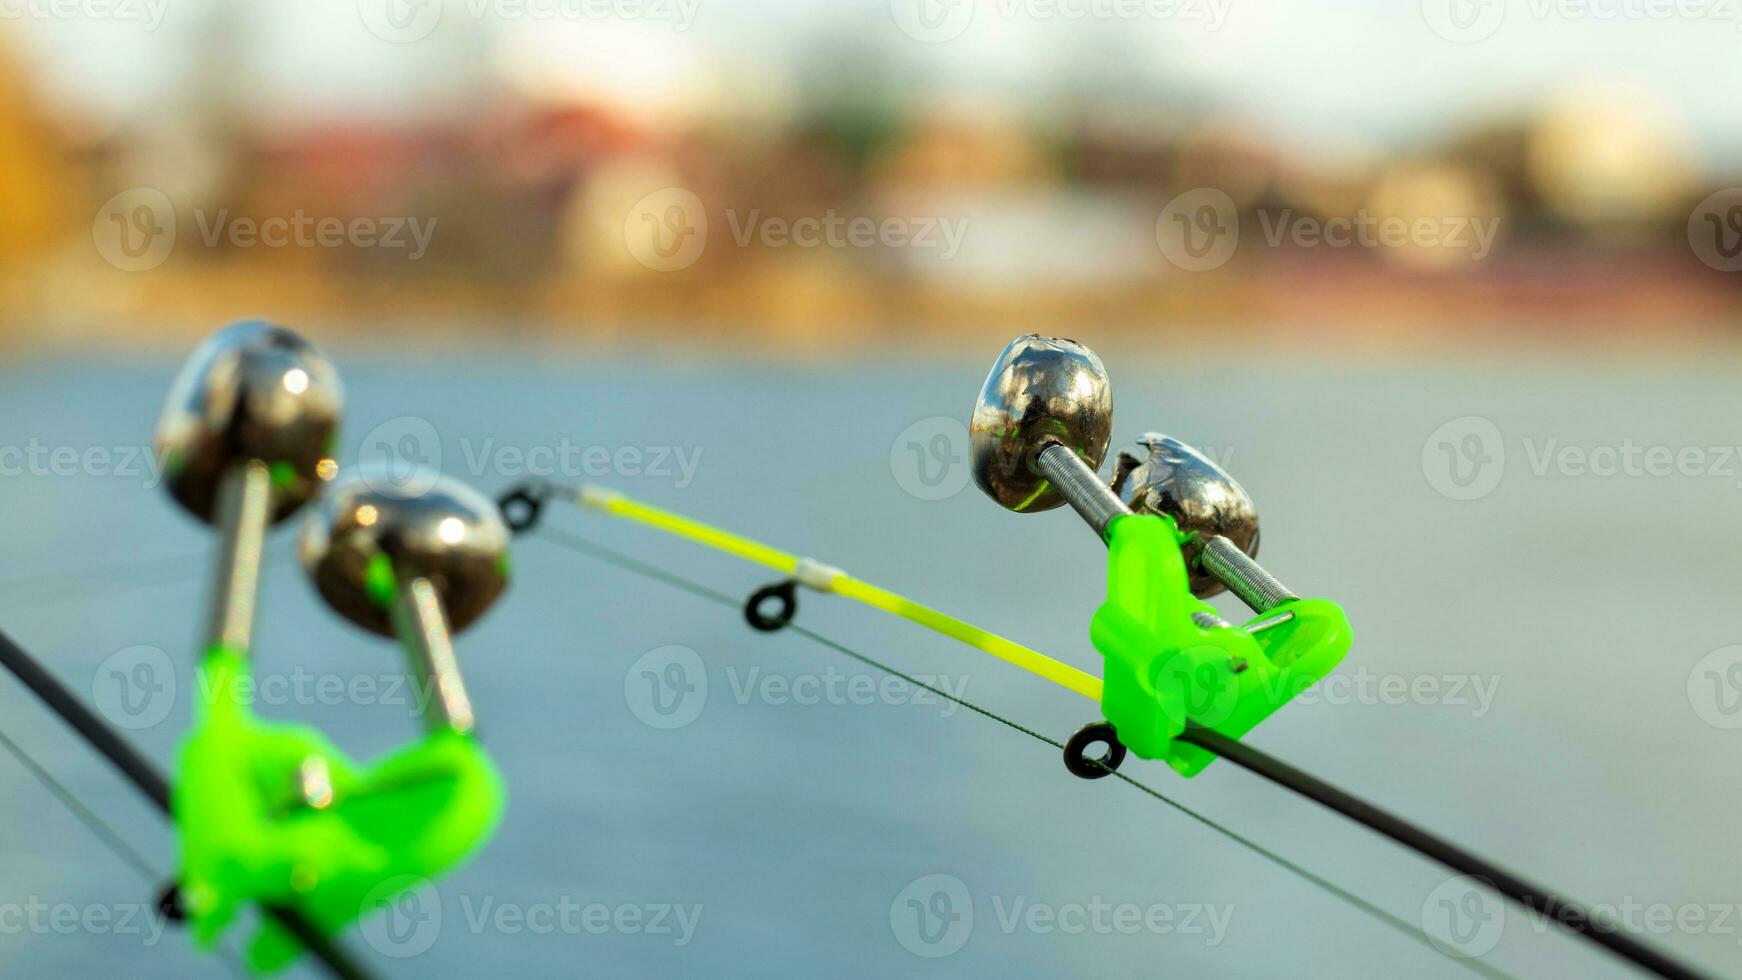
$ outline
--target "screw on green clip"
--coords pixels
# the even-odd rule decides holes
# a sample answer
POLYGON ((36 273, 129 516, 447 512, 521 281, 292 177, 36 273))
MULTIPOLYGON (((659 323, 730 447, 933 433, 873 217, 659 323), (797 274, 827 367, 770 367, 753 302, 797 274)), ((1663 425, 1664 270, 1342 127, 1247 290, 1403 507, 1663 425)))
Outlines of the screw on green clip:
MULTIPOLYGON (((248 708, 250 679, 245 654, 216 645, 203 656, 197 679, 202 696, 194 729, 181 749, 172 807, 181 842, 182 898, 198 944, 212 947, 241 906, 251 903, 281 905, 300 910, 315 926, 330 935, 394 897, 379 893, 383 881, 431 879, 460 861, 490 837, 505 804, 501 778, 486 752, 467 734, 437 731, 367 767, 358 766, 314 728, 262 722, 248 708)), ((302 952, 299 942, 275 922, 265 921, 249 946, 249 966, 266 973, 287 965, 302 952)))
POLYGON ((1184 776, 1194 776, 1215 759, 1209 752, 1177 740, 1189 724, 1238 738, 1334 669, 1352 645, 1352 630, 1341 608, 1326 599, 1291 599, 1238 628, 1222 621, 1213 606, 1193 596, 1182 546, 1188 539, 1168 517, 1132 514, 1115 518, 1108 527, 1108 597, 1091 622, 1091 640, 1105 658, 1103 712, 1121 743, 1142 758, 1163 760, 1184 776))

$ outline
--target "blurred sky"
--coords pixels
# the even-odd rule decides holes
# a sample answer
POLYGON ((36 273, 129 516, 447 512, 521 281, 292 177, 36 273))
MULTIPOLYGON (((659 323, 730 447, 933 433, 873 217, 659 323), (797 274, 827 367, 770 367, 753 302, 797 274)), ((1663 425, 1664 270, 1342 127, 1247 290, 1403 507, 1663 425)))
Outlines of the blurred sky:
MULTIPOLYGON (((1482 0, 1225 0, 1225 24, 1148 18, 1090 21, 978 15, 960 39, 924 45, 896 31, 889 0, 680 0, 697 6, 688 31, 663 23, 592 18, 473 17, 471 10, 503 10, 501 0, 452 0, 434 36, 413 44, 387 44, 364 28, 363 11, 390 0, 301 0, 231 7, 243 42, 235 53, 236 83, 260 110, 328 117, 334 111, 397 118, 443 110, 476 94, 486 61, 518 71, 549 66, 593 84, 642 89, 652 111, 661 95, 758 73, 787 74, 830 39, 891 46, 916 70, 911 80, 933 94, 955 94, 1017 107, 1064 73, 1079 72, 1109 100, 1161 82, 1200 92, 1287 142, 1321 153, 1430 136, 1457 122, 1534 104, 1599 72, 1604 81, 1637 85, 1686 125, 1706 166, 1726 166, 1742 158, 1742 127, 1734 126, 1733 94, 1742 87, 1742 21, 1715 2, 1702 17, 1661 17, 1639 0, 1482 0), (1500 28, 1477 44, 1454 44, 1431 31, 1427 20, 1452 2, 1476 17, 1490 4, 1504 4, 1500 28)), ((109 123, 156 113, 173 94, 178 73, 202 43, 202 24, 228 0, 128 0, 163 7, 159 27, 118 19, 53 20, 19 14, 22 3, 5 8, 51 95, 70 99, 109 123)), ((982 0, 982 14, 1012 0, 982 0)))

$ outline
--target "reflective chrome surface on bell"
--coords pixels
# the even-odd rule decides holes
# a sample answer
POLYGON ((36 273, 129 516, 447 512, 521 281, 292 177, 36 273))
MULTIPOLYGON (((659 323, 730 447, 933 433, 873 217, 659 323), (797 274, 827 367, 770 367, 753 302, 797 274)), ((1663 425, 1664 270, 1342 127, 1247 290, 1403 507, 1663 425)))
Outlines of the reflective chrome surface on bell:
POLYGON ((331 453, 342 411, 343 392, 335 367, 321 351, 293 332, 256 320, 235 324, 214 334, 196 350, 178 374, 156 428, 154 445, 164 463, 167 488, 186 509, 207 522, 217 522, 219 487, 227 471, 244 461, 260 461, 272 469, 271 522, 281 521, 317 495, 333 468, 331 453))
POLYGON ((384 636, 398 636, 390 610, 371 594, 370 563, 377 556, 386 556, 399 583, 426 578, 440 599, 451 632, 459 633, 483 615, 506 588, 510 533, 494 502, 468 487, 446 477, 420 477, 411 481, 395 480, 383 471, 373 477, 367 470, 335 485, 306 520, 299 546, 300 560, 322 596, 337 612, 358 625, 384 636), (396 492, 394 486, 429 486, 423 493, 396 492))
MULTIPOLYGON (((1259 521, 1253 502, 1244 488, 1221 467, 1194 448, 1174 438, 1150 432, 1137 441, 1148 450, 1148 459, 1141 460, 1122 452, 1113 488, 1134 513, 1171 516, 1181 530, 1198 534, 1199 538, 1187 546, 1187 558, 1195 558, 1208 538, 1222 536, 1247 555, 1256 557, 1259 544, 1259 521)), ((1192 592, 1202 599, 1223 592, 1224 584, 1195 562, 1191 577, 1192 592)))
POLYGON ((1013 340, 994 363, 980 394, 969 425, 974 479, 984 492, 1006 508, 1021 512, 1048 510, 1066 501, 1037 465, 1037 455, 1055 442, 1073 451, 1092 470, 1099 468, 1109 445, 1112 420, 1112 397, 1105 369, 1096 353, 1073 341, 1030 334, 1013 340))

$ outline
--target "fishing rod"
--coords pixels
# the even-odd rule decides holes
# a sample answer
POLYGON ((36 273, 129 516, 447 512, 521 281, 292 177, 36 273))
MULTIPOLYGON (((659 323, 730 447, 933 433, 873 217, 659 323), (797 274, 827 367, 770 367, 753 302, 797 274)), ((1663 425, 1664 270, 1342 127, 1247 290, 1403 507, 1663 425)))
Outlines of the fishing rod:
MULTIPOLYGON (((895 676, 908 676, 794 623, 797 588, 841 595, 950 636, 1098 703, 1102 717, 1061 742, 951 694, 920 685, 1062 751, 1068 770, 1086 780, 1116 776, 1419 941, 1423 931, 1117 770, 1128 753, 1162 761, 1188 779, 1221 758, 1314 800, 1539 912, 1636 965, 1668 978, 1700 976, 1604 918, 1238 739, 1335 667, 1352 644, 1352 629, 1335 602, 1298 597, 1257 564, 1258 522, 1250 498, 1234 479, 1190 446, 1163 435, 1146 435, 1147 461, 1122 452, 1110 487, 1096 475, 1111 441, 1111 392, 1100 358, 1075 342, 1029 336, 1011 342, 990 372, 970 424, 975 482, 1005 508, 1025 514, 1069 504, 1108 547, 1108 598, 1091 621, 1091 638, 1106 663, 1101 678, 826 565, 596 487, 537 483, 513 489, 495 503, 436 473, 359 472, 341 481, 331 454, 342 398, 336 372, 318 349, 283 328, 244 322, 216 334, 194 354, 178 378, 157 431, 169 489, 181 506, 219 530, 220 548, 199 677, 203 693, 173 778, 168 781, 9 639, 0 643, 0 661, 174 818, 181 854, 178 901, 200 946, 213 946, 242 905, 258 905, 270 913, 247 953, 251 968, 271 972, 310 950, 338 977, 364 976, 327 938, 472 854, 494 832, 504 804, 500 776, 480 743, 452 640, 492 605, 507 584, 509 537, 537 525, 545 501, 559 499, 672 533, 777 570, 787 578, 757 590, 741 608, 751 626, 769 632, 787 627, 895 676), (303 525, 299 556, 319 594, 336 613, 366 630, 400 640, 411 671, 434 690, 423 737, 367 768, 348 760, 317 730, 256 720, 235 693, 248 678, 265 532, 320 495, 335 483, 303 525), (1233 627, 1205 599, 1226 588, 1253 608, 1258 618, 1233 627)), ((606 549, 589 548, 595 556, 718 600, 713 590, 606 549)), ((1456 961, 1487 977, 1507 975, 1474 960, 1456 961)))
POLYGON ((1087 780, 1115 775, 1128 752, 1163 761, 1188 779, 1221 758, 1332 810, 1561 924, 1572 933, 1645 970, 1678 980, 1704 975, 1641 941, 1623 925, 1239 740, 1246 732, 1333 670, 1352 645, 1353 631, 1339 606, 1325 599, 1302 599, 1256 562, 1260 525, 1249 493, 1220 467, 1184 442, 1152 432, 1141 437, 1147 460, 1122 452, 1110 486, 1097 476, 1111 439, 1112 400, 1106 370, 1094 352, 1072 341, 1030 335, 1016 339, 1000 354, 983 386, 969 426, 974 480, 989 497, 1016 513, 1032 513, 1068 504, 1109 548, 1108 597, 1091 622, 1091 638, 1107 664, 1103 679, 827 565, 600 488, 538 481, 513 488, 498 500, 509 526, 519 533, 537 526, 546 500, 559 500, 667 532, 776 570, 788 577, 752 593, 742 608, 747 622, 761 631, 779 630, 796 616, 798 588, 844 596, 951 637, 1099 703, 1105 719, 1087 724, 1061 745, 1067 770, 1087 780), (1250 607, 1257 617, 1240 627, 1229 624, 1204 600, 1226 589, 1250 607))
MULTIPOLYGON (((127 778, 165 815, 172 813, 169 780, 150 762, 11 638, 0 631, 0 663, 127 778)), ((337 980, 370 980, 371 975, 294 908, 276 904, 263 905, 265 914, 299 943, 337 980)), ((176 897, 172 891, 160 902, 172 916, 180 914, 176 897)))
POLYGON ((475 735, 476 721, 452 641, 494 604, 507 584, 509 532, 492 500, 434 473, 393 474, 363 470, 340 481, 332 452, 344 399, 337 372, 322 352, 288 329, 247 321, 217 332, 194 352, 178 374, 157 427, 154 443, 165 462, 166 488, 181 507, 218 531, 219 545, 195 689, 201 692, 172 777, 166 778, 10 640, 0 644, 0 661, 171 817, 176 829, 180 871, 162 904, 188 923, 196 945, 213 949, 244 906, 257 906, 269 913, 248 944, 247 965, 256 972, 275 972, 310 951, 337 978, 368 976, 328 939, 473 854, 498 826, 506 797, 499 772, 475 735), (412 673, 435 694, 423 711, 424 735, 368 766, 352 761, 315 728, 262 721, 249 709, 254 626, 267 532, 325 493, 303 524, 298 555, 316 590, 336 613, 367 631, 400 640, 412 673))
MULTIPOLYGON (((219 548, 207 620, 208 654, 201 671, 226 649, 239 657, 249 646, 258 592, 265 532, 311 500, 325 482, 323 463, 336 430, 343 395, 334 369, 324 355, 293 333, 258 323, 242 323, 218 333, 197 350, 176 379, 158 425, 156 439, 166 461, 167 489, 182 508, 219 531, 219 548)), ((196 846, 185 830, 207 819, 209 828, 237 840, 257 814, 248 805, 260 803, 246 753, 238 731, 211 726, 184 746, 182 772, 228 763, 228 780, 202 800, 195 779, 168 780, 17 645, 8 639, 0 643, 0 662, 132 782, 177 825, 185 865, 196 846), (199 759, 213 750, 228 757, 203 767, 199 759)), ((256 896, 268 916, 260 934, 282 949, 312 952, 334 976, 348 978, 368 975, 327 939, 328 934, 293 899, 288 885, 256 896)), ((166 892, 162 905, 176 919, 192 913, 200 940, 210 948, 237 905, 221 905, 222 891, 201 876, 184 879, 166 892)))
MULTIPOLYGON (((772 632, 796 623, 798 588, 840 595, 906 619, 1029 670, 1036 675, 1097 701, 1103 688, 1100 679, 991 632, 858 579, 845 572, 592 485, 565 489, 552 483, 516 487, 500 500, 511 527, 522 533, 538 528, 547 501, 569 502, 676 535, 793 576, 756 590, 738 606, 755 629, 772 632), (771 601, 780 604, 777 612, 764 609, 771 601)), ((1617 923, 1552 890, 1536 884, 1416 824, 1308 774, 1252 746, 1188 719, 1175 740, 1210 757, 1227 760, 1348 818, 1531 909, 1548 916, 1568 930, 1659 976, 1691 980, 1708 976, 1643 943, 1617 923)), ((1115 728, 1106 722, 1087 724, 1067 741, 1054 741, 958 697, 920 683, 937 694, 1061 749, 1068 771, 1082 778, 1127 777, 1119 768, 1128 753, 1115 728), (1089 752, 1099 743, 1107 748, 1099 755, 1089 752)), ((551 539, 620 565, 622 556, 580 540, 564 537, 551 539)), ((695 585, 666 571, 656 576, 689 591, 699 591, 695 585)), ((1147 786, 1127 779, 1139 788, 1177 806, 1147 786)), ((654 566, 629 566, 634 570, 656 574, 654 566)), ((918 683, 878 662, 877 668, 918 683)), ((819 642, 841 649, 830 640, 806 633, 819 642)))
MULTIPOLYGON (((1451 965, 1491 980, 1517 980, 1514 976, 1479 959, 1450 956, 1445 947, 1419 925, 1406 921, 1338 884, 1123 771, 1111 771, 1110 776, 1304 882, 1438 955, 1449 956, 1451 965)), ((537 534, 551 544, 725 607, 742 611, 747 607, 742 599, 684 575, 582 537, 548 527, 537 534)), ((1057 751, 1064 751, 1065 743, 937 685, 933 684, 794 621, 782 627, 824 648, 965 709, 1057 751)))

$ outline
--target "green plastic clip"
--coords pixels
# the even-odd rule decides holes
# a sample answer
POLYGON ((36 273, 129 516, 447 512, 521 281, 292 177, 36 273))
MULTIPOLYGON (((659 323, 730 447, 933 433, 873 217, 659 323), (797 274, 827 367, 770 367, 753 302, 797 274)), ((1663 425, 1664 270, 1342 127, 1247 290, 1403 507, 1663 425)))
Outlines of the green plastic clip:
MULTIPOLYGON (((180 842, 182 901, 198 944, 210 949, 243 906, 254 903, 291 907, 328 936, 381 907, 414 884, 447 871, 481 846, 497 827, 506 800, 500 775, 487 754, 471 735, 436 731, 368 767, 357 765, 316 730, 303 726, 267 723, 253 716, 248 662, 244 653, 217 645, 206 652, 198 668, 199 699, 194 727, 182 746, 173 794, 173 814, 180 842), (384 886, 402 882, 407 886, 386 894, 384 886)), ((271 972, 293 962, 302 951, 301 943, 275 922, 266 918, 248 947, 248 965, 257 972, 271 972)))
POLYGON ((1121 743, 1144 759, 1162 759, 1184 776, 1194 776, 1216 758, 1211 753, 1177 739, 1192 724, 1237 739, 1334 669, 1350 648, 1354 634, 1340 606, 1324 599, 1295 599, 1281 604, 1239 627, 1223 622, 1214 607, 1192 595, 1182 545, 1189 541, 1167 517, 1128 514, 1109 524, 1108 598, 1092 619, 1091 639, 1105 659, 1102 711, 1121 743))

